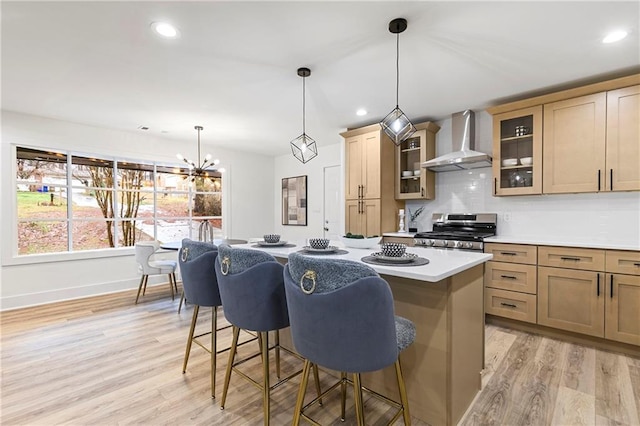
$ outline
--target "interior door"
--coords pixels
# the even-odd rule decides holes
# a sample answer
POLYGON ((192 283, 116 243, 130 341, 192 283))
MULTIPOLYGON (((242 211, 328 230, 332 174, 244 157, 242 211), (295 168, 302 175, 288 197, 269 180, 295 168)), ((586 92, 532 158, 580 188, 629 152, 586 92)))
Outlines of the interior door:
POLYGON ((340 174, 341 170, 339 165, 324 167, 324 220, 323 225, 324 233, 324 237, 334 241, 339 241, 341 236, 340 211, 340 204, 341 200, 340 191, 340 174))

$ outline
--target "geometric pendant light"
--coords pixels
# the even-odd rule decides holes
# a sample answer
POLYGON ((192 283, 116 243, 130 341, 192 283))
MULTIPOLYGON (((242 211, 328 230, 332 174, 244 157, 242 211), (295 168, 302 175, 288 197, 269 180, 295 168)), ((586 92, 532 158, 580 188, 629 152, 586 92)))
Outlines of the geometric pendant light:
POLYGON ((397 36, 396 63, 396 107, 379 123, 384 131, 394 143, 395 145, 399 145, 416 131, 416 129, 409 119, 399 107, 398 97, 399 89, 399 34, 403 32, 407 27, 407 20, 402 18, 393 19, 389 24, 389 31, 397 36))
POLYGON ((291 149, 294 156, 296 158, 304 164, 317 156, 317 148, 315 140, 306 134, 305 123, 306 106, 305 103, 305 80, 311 73, 310 68, 299 68, 297 71, 298 76, 303 77, 303 92, 302 127, 303 131, 302 134, 290 142, 291 149))

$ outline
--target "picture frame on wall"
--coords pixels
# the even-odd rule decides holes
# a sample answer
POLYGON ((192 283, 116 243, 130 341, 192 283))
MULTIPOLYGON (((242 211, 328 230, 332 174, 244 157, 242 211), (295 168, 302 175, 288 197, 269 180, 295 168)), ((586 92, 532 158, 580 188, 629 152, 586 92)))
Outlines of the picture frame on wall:
POLYGON ((307 175, 301 176, 282 178, 282 225, 307 226, 307 175))

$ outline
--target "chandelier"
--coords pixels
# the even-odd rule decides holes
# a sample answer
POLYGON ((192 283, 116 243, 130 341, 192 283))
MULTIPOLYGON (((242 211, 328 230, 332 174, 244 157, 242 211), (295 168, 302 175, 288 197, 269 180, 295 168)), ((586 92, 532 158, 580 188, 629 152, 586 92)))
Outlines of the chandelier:
POLYGON ((212 168, 219 164, 219 159, 211 160, 211 155, 207 154, 204 159, 205 160, 200 161, 201 150, 200 133, 204 128, 201 126, 195 126, 194 129, 198 131, 197 142, 197 161, 195 162, 184 157, 179 153, 176 155, 178 159, 187 163, 190 173, 192 183, 196 177, 207 178, 214 177, 209 174, 219 171, 224 173, 224 169, 219 169, 212 168))
POLYGON ((306 134, 305 125, 305 80, 311 73, 310 69, 302 67, 297 70, 298 75, 303 78, 302 127, 303 133, 299 136, 290 142, 291 149, 294 156, 296 158, 304 164, 317 156, 317 149, 315 140, 306 134))
POLYGON ((399 107, 398 97, 399 89, 399 34, 406 30, 407 26, 407 20, 402 18, 393 19, 389 24, 389 31, 397 36, 396 57, 396 107, 379 123, 384 131, 391 139, 395 145, 399 145, 416 131, 416 129, 409 119, 399 107))

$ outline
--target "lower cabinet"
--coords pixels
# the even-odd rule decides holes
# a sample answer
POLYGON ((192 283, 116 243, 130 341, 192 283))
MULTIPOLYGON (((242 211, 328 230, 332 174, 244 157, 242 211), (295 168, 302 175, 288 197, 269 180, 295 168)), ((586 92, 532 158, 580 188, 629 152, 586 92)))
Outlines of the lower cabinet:
POLYGON ((574 332, 600 337, 604 337, 604 309, 605 299, 603 285, 603 274, 596 272, 548 267, 538 267, 538 324, 574 332))
POLYGON ((490 314, 629 344, 640 346, 640 251, 586 249, 562 247, 538 246, 537 261, 531 246, 513 244, 512 251, 506 244, 486 244, 485 251, 494 253, 494 260, 499 253, 516 253, 507 255, 505 259, 518 259, 525 264, 493 261, 487 262, 485 269, 485 311, 490 314), (525 257, 527 247, 530 253, 525 257))
POLYGON ((354 234, 360 234, 366 236, 380 235, 381 224, 380 199, 362 199, 358 200, 347 200, 345 204, 346 218, 346 226, 347 232, 354 234))

